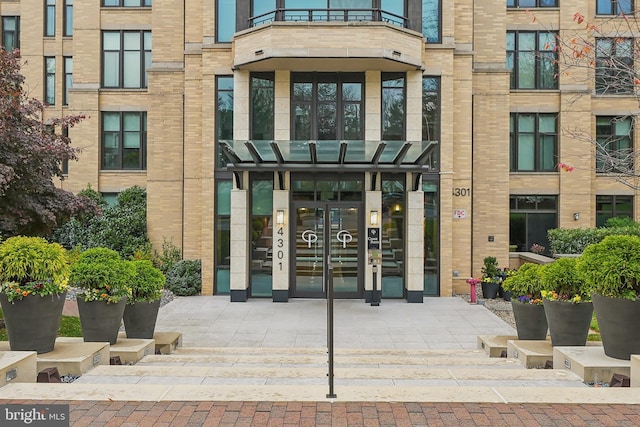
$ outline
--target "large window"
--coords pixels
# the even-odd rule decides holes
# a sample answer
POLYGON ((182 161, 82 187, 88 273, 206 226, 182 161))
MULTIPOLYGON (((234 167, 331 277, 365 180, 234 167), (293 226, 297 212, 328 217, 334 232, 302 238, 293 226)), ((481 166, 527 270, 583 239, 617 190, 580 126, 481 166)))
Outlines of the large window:
POLYGON ((507 0, 507 8, 525 8, 546 7, 558 7, 558 0, 507 0))
POLYGON ((51 105, 55 105, 55 98, 56 66, 56 61, 55 57, 45 57, 45 71, 44 100, 46 104, 51 105))
POLYGON ((63 84, 64 82, 63 93, 63 104, 68 106, 69 100, 69 90, 73 85, 73 61, 72 57, 64 57, 64 79, 63 84))
POLYGON ((274 120, 275 78, 273 73, 255 73, 251 75, 250 87, 251 93, 251 139, 256 140, 272 140, 274 137, 274 120))
POLYGON ((423 77, 422 84, 422 141, 439 141, 440 137, 440 77, 423 77))
POLYGON ((507 35, 507 67, 511 69, 511 81, 510 85, 512 89, 557 89, 557 55, 554 51, 555 41, 555 34, 547 32, 523 31, 509 31, 507 35))
POLYGON ((381 228, 382 256, 383 260, 382 265, 381 284, 382 298, 403 298, 405 289, 404 272, 405 258, 404 254, 405 200, 405 174, 383 174, 381 182, 382 196, 382 219, 381 228))
POLYGON ((596 226, 599 227, 605 226, 607 221, 612 218, 633 218, 633 196, 609 195, 598 195, 596 198, 596 226))
POLYGON ((216 214, 215 225, 215 235, 214 239, 215 245, 215 294, 230 294, 230 230, 231 200, 232 180, 216 180, 215 203, 216 214))
POLYGON ((363 115, 364 107, 364 75, 360 73, 294 73, 292 77, 292 94, 291 98, 292 126, 292 140, 362 140, 364 133, 363 115))
MULTIPOLYGON (((233 139, 233 97, 234 83, 233 76, 218 76, 216 80, 216 122, 215 126, 216 132, 216 142, 222 140, 229 140, 233 139)), ((226 166, 226 163, 219 148, 216 146, 217 157, 218 161, 217 165, 220 167, 226 166)))
POLYGON ((596 138, 597 142, 596 153, 596 171, 602 173, 633 173, 633 158, 632 117, 625 117, 599 116, 596 119, 596 138))
POLYGON ((251 244, 252 242, 250 293, 252 297, 272 297, 272 291, 273 242, 272 244, 273 228, 272 220, 273 214, 273 174, 268 174, 264 176, 253 175, 251 185, 251 244))
POLYGON ((216 0, 216 40, 218 43, 231 42, 231 40, 236 31, 236 0, 216 0))
POLYGON ((142 170, 146 169, 146 149, 147 117, 145 112, 102 112, 102 139, 101 168, 104 170, 142 170))
POLYGON ((103 0, 102 6, 107 7, 151 7, 152 3, 152 0, 103 0))
POLYGON ((441 9, 442 11, 441 0, 422 0, 422 32, 428 43, 441 43, 441 9))
POLYGON ((2 45, 7 52, 20 47, 19 39, 20 40, 19 34, 20 20, 19 16, 2 16, 2 45))
POLYGON ((609 15, 628 14, 632 14, 634 10, 634 0, 596 0, 596 13, 599 15, 609 15))
POLYGON ((634 40, 630 38, 601 38, 596 40, 596 70, 595 85, 597 94, 625 94, 632 93, 634 89, 634 79, 635 73, 633 56, 634 46, 634 40))
POLYGON ((45 0, 45 13, 44 32, 44 36, 52 37, 55 36, 55 32, 56 6, 56 0, 45 0))
POLYGON ((102 33, 103 39, 103 67, 102 86, 106 88, 146 88, 148 83, 146 70, 151 64, 151 31, 105 31, 102 33))
POLYGON ((439 188, 437 180, 427 180, 427 175, 423 175, 423 182, 422 189, 424 193, 424 204, 425 216, 424 221, 425 227, 424 234, 425 238, 424 245, 424 296, 435 296, 439 295, 438 265, 439 253, 439 188))
POLYGON ((514 172, 531 171, 554 171, 557 163, 557 114, 512 113, 510 117, 510 170, 514 172))
POLYGON ((405 134, 405 123, 406 99, 405 85, 406 79, 404 73, 382 73, 382 116, 381 120, 382 132, 382 140, 404 140, 405 134))
POLYGON ((550 254, 550 247, 546 232, 550 229, 557 228, 557 196, 553 195, 518 195, 510 197, 510 245, 517 245, 517 251, 529 251, 533 244, 537 244, 545 247, 545 254, 550 254))
POLYGON ((64 11, 64 19, 63 36, 73 36, 73 0, 65 0, 64 3, 65 6, 64 11))

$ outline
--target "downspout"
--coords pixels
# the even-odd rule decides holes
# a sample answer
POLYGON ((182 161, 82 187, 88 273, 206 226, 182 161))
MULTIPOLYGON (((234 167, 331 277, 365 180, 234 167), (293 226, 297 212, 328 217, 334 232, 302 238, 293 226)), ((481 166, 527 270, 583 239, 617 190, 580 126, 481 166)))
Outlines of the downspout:
POLYGON ((182 213, 181 236, 182 256, 184 259, 185 239, 185 224, 186 220, 185 213, 185 175, 186 159, 185 161, 186 153, 186 128, 185 95, 186 83, 185 79, 186 63, 186 55, 185 51, 186 37, 186 0, 183 4, 183 83, 182 106, 182 181, 181 190, 182 194, 181 201, 182 205, 181 207, 182 213))

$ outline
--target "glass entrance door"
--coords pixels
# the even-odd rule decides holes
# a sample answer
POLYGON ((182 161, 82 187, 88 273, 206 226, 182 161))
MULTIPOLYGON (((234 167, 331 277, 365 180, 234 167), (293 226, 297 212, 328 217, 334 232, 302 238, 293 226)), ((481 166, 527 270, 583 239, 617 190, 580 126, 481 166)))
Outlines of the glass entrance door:
POLYGON ((292 297, 322 298, 326 296, 326 277, 329 261, 333 269, 334 297, 339 298, 358 298, 362 296, 363 278, 357 273, 363 269, 363 242, 361 238, 360 227, 359 208, 354 205, 337 205, 323 203, 319 204, 307 204, 295 207, 295 232, 291 234, 295 237, 295 242, 292 246, 295 260, 293 275, 292 297))

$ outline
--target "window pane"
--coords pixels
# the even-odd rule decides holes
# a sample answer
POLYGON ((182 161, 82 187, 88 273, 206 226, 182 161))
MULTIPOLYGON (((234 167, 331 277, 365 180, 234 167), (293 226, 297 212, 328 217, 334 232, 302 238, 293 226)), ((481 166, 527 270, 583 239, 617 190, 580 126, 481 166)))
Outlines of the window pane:
POLYGON ((597 9, 596 13, 599 14, 613 14, 613 0, 597 0, 597 9))
POLYGON ((521 51, 534 51, 536 47, 536 33, 523 32, 518 34, 518 49, 521 51))
POLYGON ((556 131, 556 123, 555 116, 545 115, 540 115, 539 118, 539 130, 540 132, 551 133, 555 133, 556 131))
POLYGON ((139 51, 141 47, 141 38, 139 32, 124 32, 123 35, 123 44, 124 50, 135 50, 139 51))
POLYGON ((632 0, 617 0, 617 9, 616 13, 619 14, 621 13, 630 14, 634 11, 632 6, 633 2, 632 0))
POLYGON ((295 105, 295 109, 294 140, 307 140, 311 139, 311 105, 295 105))
POLYGON ((344 127, 344 139, 355 140, 362 139, 360 105, 358 104, 349 104, 345 106, 343 115, 344 127))
POLYGON ((318 139, 323 140, 336 140, 336 107, 335 102, 331 104, 324 104, 318 106, 318 139))
POLYGON ((258 140, 269 140, 273 139, 274 114, 274 75, 269 75, 251 76, 251 94, 252 98, 251 103, 251 139, 258 140))
POLYGON ((270 180, 261 180, 257 181, 254 181, 252 187, 252 215, 262 215, 271 216, 273 212, 273 182, 270 180))
POLYGON ((436 43, 440 42, 440 0, 422 0, 422 33, 426 38, 428 43, 436 43))
POLYGON ((218 4, 217 11, 217 42, 230 42, 236 30, 235 18, 236 18, 236 0, 217 0, 218 4))
POLYGON ((343 83, 342 88, 343 86, 343 100, 348 101, 358 101, 362 100, 362 83, 343 83))
POLYGON ((521 133, 527 132, 531 132, 531 133, 535 131, 535 115, 531 114, 520 114, 518 117, 518 131, 521 133))
POLYGON ((540 140, 540 144, 539 151, 540 149, 539 160, 539 170, 553 170, 556 164, 555 157, 555 136, 541 136, 540 140))
POLYGON ((518 52, 518 88, 535 88, 535 52, 518 52))
POLYGON ((618 121, 615 124, 616 135, 630 135, 631 131, 631 127, 632 123, 630 118, 625 118, 624 120, 618 121))
POLYGON ((534 171, 535 149, 535 140, 533 135, 524 135, 520 134, 518 141, 519 142, 518 149, 518 170, 525 171, 534 171))
POLYGON ((103 131, 120 131, 120 122, 118 113, 103 113, 103 131))
POLYGON ((123 57, 123 75, 124 79, 123 83, 124 87, 129 88, 141 88, 141 75, 140 52, 124 52, 123 57))

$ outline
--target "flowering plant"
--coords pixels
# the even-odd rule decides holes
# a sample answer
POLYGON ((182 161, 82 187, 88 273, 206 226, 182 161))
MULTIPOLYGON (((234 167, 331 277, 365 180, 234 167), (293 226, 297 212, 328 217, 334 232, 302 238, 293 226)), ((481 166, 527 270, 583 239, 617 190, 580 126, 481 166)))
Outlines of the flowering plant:
POLYGON ((122 299, 131 295, 131 290, 128 284, 135 273, 135 269, 130 261, 121 260, 118 252, 105 248, 92 248, 82 253, 78 259, 71 267, 70 284, 81 289, 77 296, 87 301, 105 301, 109 303, 117 303, 122 299))
POLYGON ((63 293, 66 289, 67 285, 67 280, 57 281, 50 279, 38 280, 27 282, 22 284, 14 281, 4 282, 0 285, 0 292, 3 292, 6 296, 8 301, 12 302, 16 300, 20 300, 29 295, 36 295, 42 297, 63 293))
POLYGON ((576 303, 591 301, 589 289, 584 284, 577 272, 576 268, 577 258, 560 258, 553 262, 544 266, 541 270, 540 274, 543 287, 542 296, 545 299, 554 301, 558 300, 576 303))
POLYGON ((539 305, 543 303, 541 292, 542 286, 540 277, 541 265, 530 263, 525 263, 516 271, 509 274, 502 284, 503 290, 512 292, 518 302, 539 305))

